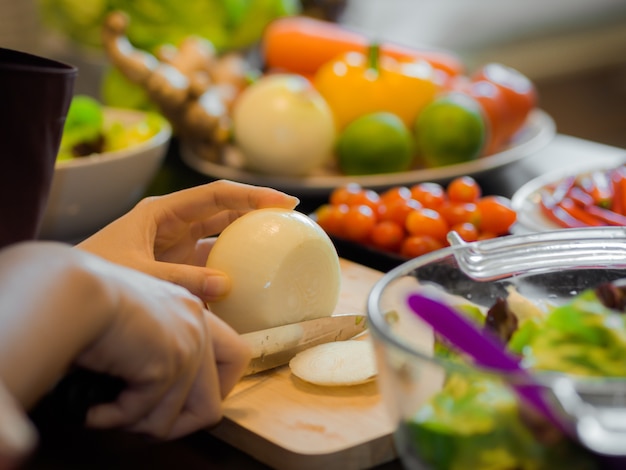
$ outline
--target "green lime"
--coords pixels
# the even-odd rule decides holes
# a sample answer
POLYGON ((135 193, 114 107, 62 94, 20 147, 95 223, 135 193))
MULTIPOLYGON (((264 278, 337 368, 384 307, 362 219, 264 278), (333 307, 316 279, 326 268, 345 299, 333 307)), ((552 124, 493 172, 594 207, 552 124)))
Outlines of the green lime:
POLYGON ((336 149, 338 164, 342 172, 348 175, 360 175, 399 172, 408 170, 413 160, 413 139, 410 131, 399 117, 391 113, 385 112, 376 112, 359 117, 346 126, 338 138, 336 149))
POLYGON ((436 167, 466 162, 476 159, 481 155, 486 139, 486 128, 480 105, 472 98, 464 94, 452 92, 435 99, 425 107, 417 117, 414 130, 417 144, 421 158, 428 167, 436 167))

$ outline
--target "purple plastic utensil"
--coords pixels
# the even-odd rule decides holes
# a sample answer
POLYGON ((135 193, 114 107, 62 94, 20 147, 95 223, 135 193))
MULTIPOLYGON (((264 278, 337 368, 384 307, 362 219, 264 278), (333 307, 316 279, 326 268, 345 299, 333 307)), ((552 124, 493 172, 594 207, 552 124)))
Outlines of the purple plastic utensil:
POLYGON ((520 397, 532 406, 546 418, 565 433, 570 436, 574 434, 571 424, 557 411, 544 394, 544 387, 540 384, 524 369, 520 366, 517 358, 506 351, 503 345, 483 332, 456 310, 435 299, 417 294, 411 294, 406 301, 413 312, 432 327, 434 331, 444 337, 457 348, 474 359, 478 365, 491 370, 502 372, 519 380, 519 384, 512 384, 513 388, 520 397))

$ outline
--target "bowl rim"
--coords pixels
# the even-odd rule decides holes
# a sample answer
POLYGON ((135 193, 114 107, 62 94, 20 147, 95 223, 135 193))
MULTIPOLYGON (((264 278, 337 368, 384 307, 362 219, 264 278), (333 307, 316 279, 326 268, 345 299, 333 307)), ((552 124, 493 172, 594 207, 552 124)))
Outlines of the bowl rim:
POLYGON ((134 109, 103 106, 105 120, 122 119, 140 119, 149 115, 154 115, 160 120, 160 128, 158 132, 145 141, 129 147, 107 152, 90 154, 83 157, 55 161, 55 171, 93 165, 103 161, 117 160, 133 156, 141 153, 146 150, 164 145, 171 139, 173 132, 172 126, 167 119, 158 112, 144 111, 134 109))

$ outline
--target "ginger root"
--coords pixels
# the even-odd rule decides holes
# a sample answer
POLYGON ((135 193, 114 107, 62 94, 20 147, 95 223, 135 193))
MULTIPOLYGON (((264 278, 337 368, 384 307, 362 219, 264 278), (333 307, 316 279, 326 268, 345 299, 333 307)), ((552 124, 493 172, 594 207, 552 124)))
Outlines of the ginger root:
POLYGON ((102 34, 104 50, 109 60, 127 79, 143 88, 172 126, 176 135, 203 147, 220 148, 228 142, 232 127, 230 109, 234 100, 247 84, 252 68, 241 55, 234 53, 218 56, 211 42, 205 39, 189 36, 178 46, 162 46, 155 55, 136 49, 127 38, 126 33, 129 23, 129 17, 121 12, 112 12, 105 18, 102 34))

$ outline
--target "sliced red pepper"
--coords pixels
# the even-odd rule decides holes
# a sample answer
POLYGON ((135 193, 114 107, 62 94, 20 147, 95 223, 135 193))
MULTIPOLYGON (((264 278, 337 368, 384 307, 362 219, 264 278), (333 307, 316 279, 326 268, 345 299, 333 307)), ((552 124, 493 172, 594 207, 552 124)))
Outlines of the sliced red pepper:
POLYGON ((582 207, 586 207, 594 204, 593 197, 584 191, 584 190, 577 186, 573 186, 568 192, 567 197, 569 198, 582 207))
POLYGON ((576 179, 575 175, 561 180, 556 184, 552 190, 551 197, 551 202, 555 205, 562 201, 564 197, 566 197, 570 190, 575 187, 576 179))
POLYGON ((564 198, 558 205, 571 216, 588 226, 602 226, 607 224, 595 215, 589 209, 598 207, 593 205, 585 207, 578 206, 571 198, 564 198))
POLYGON ((579 186, 586 192, 592 196, 596 205, 602 207, 606 208, 610 207, 611 201, 613 197, 612 188, 607 172, 598 170, 579 176, 578 181, 579 186))
POLYGON ((591 206, 586 209, 591 215, 596 217, 604 222, 604 225, 622 226, 626 226, 626 216, 601 207, 595 206, 591 206))
POLYGON ((588 225, 570 214, 566 211, 553 199, 551 194, 545 191, 541 195, 539 202, 540 208, 543 214, 549 219, 558 225, 563 228, 574 228, 587 227, 588 225))
POLYGON ((610 209, 617 214, 626 215, 626 167, 622 166, 615 169, 611 172, 611 182, 613 189, 613 197, 610 209))

